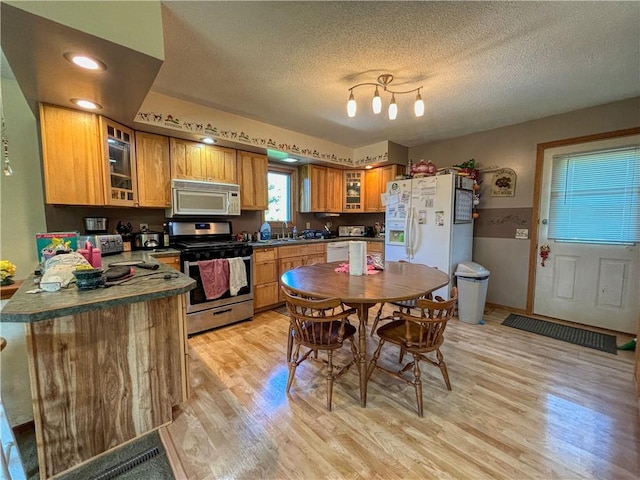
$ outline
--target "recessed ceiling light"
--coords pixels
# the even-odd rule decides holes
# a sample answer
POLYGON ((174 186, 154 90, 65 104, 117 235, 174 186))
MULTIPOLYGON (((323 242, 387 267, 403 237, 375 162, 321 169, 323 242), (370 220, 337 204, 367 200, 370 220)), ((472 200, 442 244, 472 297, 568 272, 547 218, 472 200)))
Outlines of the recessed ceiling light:
POLYGON ((100 61, 94 58, 84 55, 73 53, 68 52, 63 55, 66 60, 82 68, 90 70, 106 70, 106 65, 100 61))
POLYGON ((282 161, 285 162, 290 163, 294 163, 298 162, 298 159, 293 158, 289 157, 285 158, 283 158, 282 161))
POLYGON ((216 142, 217 141, 209 137, 205 137, 201 139, 202 142, 208 144, 215 144, 216 142))
POLYGON ((71 99, 71 102, 78 106, 82 108, 93 110, 100 109, 102 109, 102 106, 94 102, 87 100, 83 99, 79 99, 73 98, 75 99, 71 99))
POLYGON ((367 165, 366 164, 365 169, 371 169, 374 167, 371 165, 367 165))

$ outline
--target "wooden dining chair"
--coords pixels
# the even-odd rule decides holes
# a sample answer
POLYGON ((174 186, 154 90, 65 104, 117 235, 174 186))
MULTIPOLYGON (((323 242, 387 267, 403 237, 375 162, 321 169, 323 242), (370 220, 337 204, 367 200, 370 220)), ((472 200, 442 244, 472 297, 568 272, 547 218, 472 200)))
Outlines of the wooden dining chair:
POLYGON ((378 369, 415 387, 419 416, 423 417, 423 400, 420 361, 426 361, 440 368, 442 374, 448 390, 452 390, 446 365, 440 348, 444 340, 444 333, 447 323, 452 316, 457 299, 457 288, 453 287, 451 294, 451 298, 445 301, 440 296, 435 299, 417 299, 416 306, 421 316, 415 316, 409 313, 398 311, 393 314, 399 318, 384 325, 377 330, 380 340, 367 369, 367 379, 369 379, 374 370, 378 369), (405 365, 399 370, 392 370, 381 366, 377 364, 382 348, 386 342, 392 343, 400 347, 400 357, 398 361, 402 362, 405 352, 413 355, 413 360, 405 365), (413 373, 413 378, 407 378, 404 374, 411 369, 413 373), (435 360, 426 355, 431 352, 435 352, 435 360))
POLYGON ((331 412, 333 385, 334 381, 348 371, 353 364, 358 364, 359 358, 358 348, 354 339, 357 329, 349 323, 348 316, 358 313, 355 308, 344 309, 341 300, 337 298, 323 299, 311 299, 293 295, 288 289, 282 287, 285 297, 285 301, 290 319, 290 332, 288 340, 292 342, 292 350, 288 357, 289 375, 285 392, 289 393, 297 367, 305 361, 311 359, 321 361, 326 366, 327 394, 327 409, 331 412), (348 339, 353 357, 348 364, 341 366, 334 366, 333 361, 333 352, 341 347, 348 339), (318 351, 326 351, 327 359, 318 359, 318 351), (301 348, 309 349, 305 353, 301 352, 301 348))
MULTIPOLYGON (((387 302, 395 307, 399 308, 399 311, 409 314, 411 310, 416 308, 416 301, 421 298, 433 299, 431 293, 415 298, 406 300, 391 302, 387 302)), ((382 317, 383 308, 387 304, 383 302, 380 305, 373 323, 372 326, 370 335, 373 336, 380 321, 391 320, 398 319, 394 315, 390 315, 382 317)), ((406 260, 399 260, 400 263, 406 263, 406 260)))

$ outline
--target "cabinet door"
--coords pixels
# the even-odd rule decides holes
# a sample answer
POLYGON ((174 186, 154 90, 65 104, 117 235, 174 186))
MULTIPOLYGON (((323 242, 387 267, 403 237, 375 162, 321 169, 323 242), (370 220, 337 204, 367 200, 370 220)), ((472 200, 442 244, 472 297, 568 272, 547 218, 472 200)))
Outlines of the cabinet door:
POLYGON ((327 168, 315 165, 310 165, 310 183, 311 205, 311 212, 322 212, 326 211, 327 207, 326 187, 327 183, 327 168))
POLYGON ((345 170, 343 178, 343 211, 346 213, 364 212, 364 170, 345 170))
POLYGON ((180 260, 179 255, 174 255, 176 256, 166 257, 155 257, 158 261, 162 263, 167 265, 176 270, 180 270, 180 260))
POLYGON ((174 138, 170 138, 170 146, 171 178, 179 179, 207 181, 206 172, 203 158, 205 145, 195 142, 174 138))
POLYGON ((254 292, 254 310, 256 310, 279 303, 280 290, 278 282, 265 283, 267 284, 256 285, 254 292))
POLYGON ((303 256, 303 265, 311 265, 319 263, 326 263, 326 256, 323 252, 322 254, 312 254, 303 256))
POLYGON ((170 207, 170 174, 169 141, 168 137, 141 132, 136 132, 136 161, 138 185, 138 193, 139 207, 170 207))
POLYGON ((380 176, 379 169, 374 168, 365 172, 365 193, 364 212, 375 212, 379 211, 381 206, 380 195, 380 176))
POLYGON ((326 183, 326 211, 337 213, 342 212, 342 195, 343 191, 342 184, 342 179, 343 175, 342 170, 331 168, 327 168, 326 183))
POLYGON ((101 116, 100 120, 103 139, 103 151, 105 178, 105 204, 115 206, 134 206, 138 205, 137 191, 136 164, 134 132, 130 129, 101 116))
POLYGON ((40 123, 43 163, 43 172, 45 191, 45 202, 49 204, 70 205, 105 205, 103 164, 102 159, 102 145, 98 115, 70 109, 40 104, 40 123))
POLYGON ((203 161, 206 180, 227 183, 237 183, 236 150, 228 148, 211 146, 205 146, 205 153, 203 161))
MULTIPOLYGON (((283 273, 303 265, 303 257, 301 256, 294 257, 282 258, 279 261, 279 277, 281 277, 283 273)), ((279 301, 284 303, 284 296, 280 288, 279 297, 279 301)))
POLYGON ((267 192, 268 186, 268 161, 267 156, 248 152, 239 151, 237 161, 239 185, 240 183, 241 205, 241 210, 266 210, 268 207, 268 196, 267 192))
POLYGON ((254 263, 254 282, 256 285, 261 284, 277 281, 278 275, 277 264, 275 260, 261 263, 254 263))

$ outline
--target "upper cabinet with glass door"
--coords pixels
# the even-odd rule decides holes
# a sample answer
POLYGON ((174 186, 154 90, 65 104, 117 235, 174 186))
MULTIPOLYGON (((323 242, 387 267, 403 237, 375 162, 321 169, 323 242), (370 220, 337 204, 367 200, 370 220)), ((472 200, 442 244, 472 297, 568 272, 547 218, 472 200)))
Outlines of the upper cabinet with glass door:
POLYGON ((104 141, 105 176, 106 204, 117 206, 134 206, 138 205, 135 161, 134 131, 101 116, 102 129, 104 141))
POLYGON ((344 200, 343 211, 346 213, 364 212, 364 179, 365 175, 364 170, 344 170, 343 193, 344 200))

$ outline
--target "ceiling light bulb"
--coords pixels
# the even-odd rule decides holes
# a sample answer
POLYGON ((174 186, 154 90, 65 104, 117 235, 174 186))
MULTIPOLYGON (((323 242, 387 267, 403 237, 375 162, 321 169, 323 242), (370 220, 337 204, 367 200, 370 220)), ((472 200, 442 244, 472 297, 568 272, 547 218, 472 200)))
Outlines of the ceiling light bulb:
POLYGON ((351 91, 347 106, 347 110, 348 116, 349 118, 355 117, 356 113, 356 103, 353 94, 353 92, 351 91))
POLYGON ((102 106, 94 102, 88 100, 80 99, 71 99, 72 102, 78 106, 82 108, 93 110, 102 108, 102 106))
POLYGON ((379 95, 378 87, 376 86, 375 92, 374 95, 372 102, 372 107, 374 115, 375 114, 379 114, 381 111, 382 107, 382 103, 381 99, 379 95))
POLYGON ((282 161, 285 162, 290 163, 294 163, 298 162, 298 160, 294 158, 288 157, 287 158, 283 158, 282 161))
POLYGON ((392 95, 391 102, 389 106, 388 114, 390 120, 395 120, 397 115, 398 109, 395 99, 395 95, 393 93, 392 95))
POLYGON ((420 117, 424 115, 425 107, 419 91, 418 91, 415 102, 414 106, 414 110, 416 117, 420 117))
POLYGON ((63 55, 65 59, 75 65, 85 69, 92 70, 106 70, 106 65, 100 61, 94 58, 85 55, 81 55, 69 52, 68 52, 63 55))

